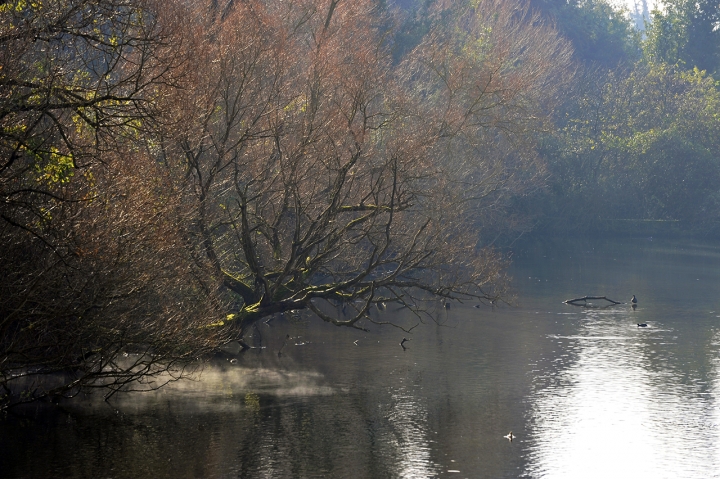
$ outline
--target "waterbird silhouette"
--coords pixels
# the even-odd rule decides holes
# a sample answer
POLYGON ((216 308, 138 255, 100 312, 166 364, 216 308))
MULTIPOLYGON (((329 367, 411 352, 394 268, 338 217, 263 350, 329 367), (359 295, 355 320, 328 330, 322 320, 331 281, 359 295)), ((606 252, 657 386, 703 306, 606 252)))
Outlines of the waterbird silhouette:
POLYGON ((637 327, 642 328, 644 328, 648 326, 646 323, 639 323, 638 322, 637 327))

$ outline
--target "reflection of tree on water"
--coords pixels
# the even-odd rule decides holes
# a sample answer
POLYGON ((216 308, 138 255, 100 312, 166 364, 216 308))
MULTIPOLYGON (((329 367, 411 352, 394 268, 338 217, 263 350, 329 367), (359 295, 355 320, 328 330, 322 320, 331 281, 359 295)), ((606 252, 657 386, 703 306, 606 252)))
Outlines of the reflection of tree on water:
POLYGON ((260 407, 243 415, 229 433, 225 454, 236 454, 238 470, 232 471, 242 477, 327 477, 331 474, 336 477, 435 477, 440 471, 431 458, 431 446, 427 432, 427 410, 412 394, 394 393, 387 402, 377 397, 363 394, 355 395, 335 395, 323 398, 301 398, 287 402, 272 396, 260 396, 260 407))

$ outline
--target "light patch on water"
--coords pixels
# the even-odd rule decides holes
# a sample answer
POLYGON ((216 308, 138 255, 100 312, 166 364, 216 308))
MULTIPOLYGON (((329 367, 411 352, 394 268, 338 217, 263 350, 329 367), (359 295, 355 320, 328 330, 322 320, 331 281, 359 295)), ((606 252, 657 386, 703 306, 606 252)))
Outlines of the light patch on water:
POLYGON ((555 371, 545 371, 546 381, 539 381, 529 414, 531 449, 526 473, 531 477, 574 478, 605 478, 612 477, 659 478, 700 477, 709 470, 719 470, 720 449, 716 432, 720 419, 715 399, 720 393, 707 394, 705 382, 687 379, 662 366, 667 359, 658 353, 674 343, 665 337, 672 331, 655 330, 655 336, 643 335, 642 341, 628 342, 632 334, 621 322, 608 321, 604 323, 589 324, 586 328, 587 335, 547 335, 552 340, 565 340, 564 348, 573 354, 560 356, 562 361, 553 363, 555 371), (611 334, 621 330, 626 331, 627 336, 611 334))
POLYGON ((548 335, 548 338, 555 339, 563 339, 583 341, 608 340, 615 340, 624 341, 629 338, 625 336, 591 336, 569 335, 565 336, 557 335, 548 335))
POLYGON ((439 467, 432 459, 432 447, 427 428, 427 409, 421 400, 415 395, 401 390, 392 395, 392 408, 389 414, 388 420, 392 428, 385 439, 397 464, 398 477, 407 478, 421 478, 436 477, 440 471, 439 467))

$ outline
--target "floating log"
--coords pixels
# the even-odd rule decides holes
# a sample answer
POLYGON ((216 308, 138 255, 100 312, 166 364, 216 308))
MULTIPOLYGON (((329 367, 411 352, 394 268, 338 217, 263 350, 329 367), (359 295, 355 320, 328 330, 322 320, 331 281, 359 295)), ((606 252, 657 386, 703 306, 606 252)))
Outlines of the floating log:
POLYGON ((623 304, 611 299, 604 296, 585 296, 581 298, 576 298, 564 301, 564 303, 569 304, 573 304, 575 305, 581 302, 585 302, 585 303, 589 300, 604 300, 609 302, 613 304, 623 304))

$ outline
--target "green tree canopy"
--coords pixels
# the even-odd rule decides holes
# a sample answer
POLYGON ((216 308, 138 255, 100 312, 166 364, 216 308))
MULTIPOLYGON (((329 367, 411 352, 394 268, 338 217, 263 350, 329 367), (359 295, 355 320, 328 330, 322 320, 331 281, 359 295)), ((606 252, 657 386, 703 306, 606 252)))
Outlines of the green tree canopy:
POLYGON ((530 5, 552 20, 560 33, 571 41, 577 59, 584 64, 608 68, 613 68, 620 64, 634 63, 640 56, 640 37, 626 11, 615 7, 605 0, 531 0, 530 5))
POLYGON ((717 73, 720 68, 720 0, 702 0, 698 1, 680 0, 665 0, 661 10, 655 10, 652 14, 652 20, 647 29, 647 38, 644 44, 645 56, 655 62, 678 63, 689 69, 696 67, 712 74, 717 73))
POLYGON ((597 221, 638 220, 673 220, 703 228, 720 218, 720 142, 720 94, 714 81, 698 69, 687 71, 661 63, 640 62, 627 74, 590 75, 580 84, 571 108, 565 112, 565 123, 559 136, 547 143, 547 154, 555 174, 552 194, 556 200, 556 208, 553 214, 564 219, 568 227, 595 228, 607 226, 597 221))

